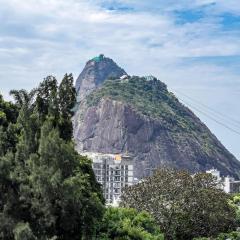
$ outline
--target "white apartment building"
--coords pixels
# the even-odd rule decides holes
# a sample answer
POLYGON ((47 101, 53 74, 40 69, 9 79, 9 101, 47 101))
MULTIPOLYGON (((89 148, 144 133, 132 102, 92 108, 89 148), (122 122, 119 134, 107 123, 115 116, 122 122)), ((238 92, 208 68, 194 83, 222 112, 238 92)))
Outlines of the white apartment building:
POLYGON ((102 154, 100 153, 83 153, 87 156, 93 161, 93 169, 97 180, 102 186, 104 196, 107 204, 118 205, 122 191, 124 187, 134 185, 133 170, 133 161, 131 156, 127 155, 102 154))
POLYGON ((206 173, 212 174, 212 175, 217 179, 215 180, 220 182, 222 179, 220 175, 220 171, 217 171, 219 170, 212 168, 214 169, 207 170, 206 173))
POLYGON ((230 193, 239 193, 240 191, 240 181, 238 180, 236 180, 232 177, 226 176, 228 177, 221 177, 220 175, 220 171, 219 171, 216 169, 212 169, 205 172, 213 175, 219 183, 219 186, 225 191, 223 192, 230 193))

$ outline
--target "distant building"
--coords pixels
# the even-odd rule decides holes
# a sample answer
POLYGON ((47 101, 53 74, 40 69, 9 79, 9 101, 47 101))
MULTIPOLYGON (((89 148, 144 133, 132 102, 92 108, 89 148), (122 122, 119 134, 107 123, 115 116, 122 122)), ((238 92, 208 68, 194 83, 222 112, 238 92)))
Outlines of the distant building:
POLYGON ((206 173, 212 174, 216 179, 217 181, 221 181, 222 180, 220 176, 220 171, 217 171, 219 170, 212 168, 214 169, 207 170, 206 173))
POLYGON ((228 193, 239 193, 240 191, 240 181, 236 181, 234 178, 227 176, 229 177, 225 177, 224 180, 223 184, 224 188, 224 191, 228 193))
POLYGON ((148 81, 152 81, 157 78, 152 75, 147 75, 149 76, 144 76, 144 78, 148 81))
POLYGON ((221 177, 220 175, 220 171, 219 171, 216 169, 212 169, 205 172, 213 175, 219 183, 220 184, 219 186, 225 191, 223 192, 230 193, 239 193, 240 191, 240 181, 236 180, 232 177, 226 176, 228 177, 221 177))
POLYGON ((92 57, 92 61, 98 62, 102 61, 105 57, 104 54, 100 54, 100 55, 93 58, 92 57))
POLYGON ((126 75, 122 75, 120 78, 121 80, 125 80, 129 78, 129 76, 125 74, 126 75))
POLYGON ((124 187, 133 185, 135 181, 133 177, 133 160, 131 156, 125 155, 104 154, 98 153, 83 153, 93 160, 93 169, 97 180, 102 186, 104 196, 106 200, 107 204, 118 205, 122 191, 124 187))

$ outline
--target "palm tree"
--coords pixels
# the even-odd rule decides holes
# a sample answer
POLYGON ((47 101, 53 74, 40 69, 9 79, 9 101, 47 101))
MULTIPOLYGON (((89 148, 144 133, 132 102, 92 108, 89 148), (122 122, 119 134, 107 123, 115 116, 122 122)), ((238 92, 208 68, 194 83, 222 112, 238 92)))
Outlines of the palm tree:
POLYGON ((21 107, 25 106, 31 107, 33 105, 36 94, 36 89, 34 89, 29 92, 23 89, 19 90, 12 90, 10 91, 10 95, 13 96, 14 99, 19 108, 23 108, 21 107))

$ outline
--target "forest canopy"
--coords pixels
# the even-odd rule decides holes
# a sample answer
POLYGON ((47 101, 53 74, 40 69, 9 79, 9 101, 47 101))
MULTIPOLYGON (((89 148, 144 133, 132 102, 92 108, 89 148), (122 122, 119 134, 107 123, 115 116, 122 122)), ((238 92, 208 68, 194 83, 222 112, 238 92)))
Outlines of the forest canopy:
POLYGON ((72 75, 66 74, 59 85, 56 78, 51 76, 44 79, 37 88, 29 92, 25 90, 15 90, 11 91, 15 104, 5 101, 0 96, 0 208, 0 239, 6 240, 19 239, 84 239, 94 234, 97 223, 102 217, 104 210, 104 201, 100 187, 95 179, 90 160, 78 154, 74 149, 74 144, 72 140, 72 125, 71 118, 73 114, 71 110, 74 106, 76 94, 74 88, 72 75))

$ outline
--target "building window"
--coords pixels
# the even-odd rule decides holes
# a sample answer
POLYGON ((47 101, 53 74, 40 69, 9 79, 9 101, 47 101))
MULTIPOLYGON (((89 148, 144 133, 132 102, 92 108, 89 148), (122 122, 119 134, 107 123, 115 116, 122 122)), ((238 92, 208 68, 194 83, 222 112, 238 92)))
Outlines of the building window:
POLYGON ((120 181, 120 176, 119 178, 118 176, 114 178, 114 181, 120 181))
POLYGON ((120 193, 120 189, 114 189, 114 193, 120 193))

